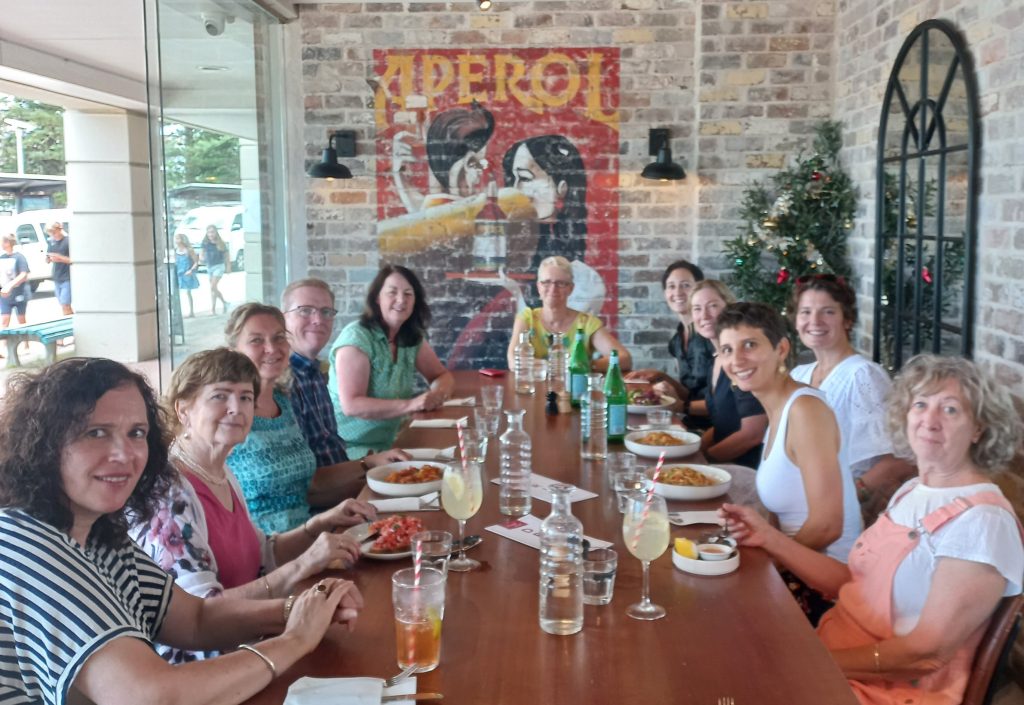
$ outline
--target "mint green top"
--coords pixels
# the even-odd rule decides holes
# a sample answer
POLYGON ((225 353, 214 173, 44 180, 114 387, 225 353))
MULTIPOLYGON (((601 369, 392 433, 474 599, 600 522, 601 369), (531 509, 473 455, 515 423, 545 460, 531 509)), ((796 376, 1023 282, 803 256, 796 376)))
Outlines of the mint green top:
POLYGON ((407 399, 412 397, 416 368, 416 359, 422 342, 412 347, 398 346, 397 360, 393 360, 385 331, 379 328, 367 329, 355 320, 343 329, 331 348, 328 386, 338 425, 338 434, 345 440, 349 459, 364 458, 371 450, 380 451, 392 448, 403 418, 385 419, 366 419, 348 416, 343 413, 338 395, 338 371, 336 367, 336 354, 339 348, 349 346, 355 347, 366 355, 370 362, 370 376, 367 389, 367 396, 380 399, 407 399))
POLYGON ((244 442, 236 446, 227 458, 227 464, 238 480, 243 492, 247 507, 255 524, 267 534, 287 531, 303 524, 309 518, 308 489, 317 467, 315 458, 297 422, 288 395, 276 389, 272 395, 280 410, 280 415, 274 418, 255 416, 251 429, 244 442))

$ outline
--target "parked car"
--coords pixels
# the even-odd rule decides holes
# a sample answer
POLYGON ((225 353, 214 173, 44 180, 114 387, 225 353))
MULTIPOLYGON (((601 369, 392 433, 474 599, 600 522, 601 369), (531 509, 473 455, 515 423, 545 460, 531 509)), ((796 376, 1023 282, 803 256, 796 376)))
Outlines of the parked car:
POLYGON ((52 277, 52 265, 46 261, 46 253, 48 245, 46 227, 51 223, 57 221, 62 222, 65 233, 72 234, 69 225, 71 211, 67 209, 42 209, 22 212, 0 220, 0 232, 14 234, 18 242, 18 250, 25 256, 30 270, 29 281, 32 290, 36 291, 40 283, 52 277))
POLYGON ((244 207, 238 204, 228 205, 202 206, 189 210, 175 229, 174 236, 185 234, 198 256, 206 230, 209 225, 215 225, 227 246, 233 270, 240 271, 244 269, 244 236, 243 221, 244 207))

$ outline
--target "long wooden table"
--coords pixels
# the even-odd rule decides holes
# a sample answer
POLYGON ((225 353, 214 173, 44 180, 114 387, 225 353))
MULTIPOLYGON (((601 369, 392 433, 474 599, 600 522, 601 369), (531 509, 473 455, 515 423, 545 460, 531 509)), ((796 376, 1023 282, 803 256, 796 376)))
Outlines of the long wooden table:
MULTIPOLYGON (((455 396, 474 395, 481 384, 505 384, 505 408, 527 408, 524 426, 533 439, 533 471, 597 492, 599 497, 571 505, 588 535, 614 542, 619 558, 613 602, 606 606, 586 606, 584 631, 572 636, 552 636, 541 631, 538 622, 539 552, 484 530, 500 521, 497 486, 486 481, 498 476, 498 440, 488 447, 483 508, 467 525, 467 533, 484 536, 483 544, 470 552, 484 567, 473 573, 449 573, 440 665, 434 672, 419 675, 418 690, 444 693, 446 703, 471 705, 581 703, 592 705, 628 703, 715 705, 720 697, 731 696, 737 705, 857 705, 847 682, 795 603, 766 554, 757 549, 742 549, 740 569, 728 576, 705 577, 686 574, 674 568, 669 551, 651 565, 651 600, 668 608, 667 618, 645 623, 625 616, 625 608, 640 597, 641 563, 626 551, 621 535, 621 518, 602 463, 582 462, 579 457, 579 414, 543 415, 543 395, 515 396, 510 380, 489 380, 473 372, 458 372, 455 396)), ((354 633, 333 628, 321 645, 250 702, 282 703, 289 684, 301 676, 387 676, 397 672, 389 576, 409 563, 365 560, 344 576, 355 580, 367 601, 354 633)), ((402 447, 447 447, 457 442, 454 429, 406 429, 399 438, 402 447)), ((456 523, 442 512, 417 513, 427 526, 457 532, 456 523)), ((709 509, 720 505, 721 498, 707 502, 669 502, 669 510, 709 509)), ((705 527, 673 527, 673 536, 697 536, 705 527)), ((430 416, 457 417, 472 411, 466 408, 449 408, 430 416)), ((550 510, 550 504, 534 500, 533 514, 543 518, 550 510)))

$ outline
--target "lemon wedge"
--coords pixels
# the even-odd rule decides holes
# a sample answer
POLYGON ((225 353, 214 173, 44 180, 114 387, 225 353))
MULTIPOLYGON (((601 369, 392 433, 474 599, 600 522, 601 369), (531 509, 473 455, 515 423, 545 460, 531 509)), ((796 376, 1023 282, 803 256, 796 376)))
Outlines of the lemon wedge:
POLYGON ((456 474, 450 474, 445 477, 444 480, 447 485, 450 492, 456 500, 461 500, 464 495, 466 490, 465 483, 462 477, 456 474))
POLYGON ((428 622, 431 626, 434 638, 438 640, 440 639, 442 622, 439 611, 433 608, 428 608, 427 613, 428 622))
POLYGON ((698 559, 698 553, 696 545, 694 542, 688 539, 680 537, 675 539, 674 546, 675 552, 685 557, 692 559, 698 559))

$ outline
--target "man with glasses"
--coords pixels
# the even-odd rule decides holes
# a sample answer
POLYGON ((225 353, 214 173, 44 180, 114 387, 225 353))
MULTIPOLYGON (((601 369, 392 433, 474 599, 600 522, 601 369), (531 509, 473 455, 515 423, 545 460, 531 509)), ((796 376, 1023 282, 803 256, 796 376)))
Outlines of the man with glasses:
MULTIPOLYGON (((336 315, 334 294, 326 282, 314 277, 291 282, 282 293, 282 306, 292 349, 290 364, 292 373, 291 400, 295 415, 309 446, 316 457, 318 469, 333 467, 349 461, 344 440, 338 434, 336 418, 318 356, 330 340, 336 315)), ((385 452, 368 455, 359 462, 363 472, 377 465, 409 459, 409 455, 400 450, 394 449, 385 452)), ((343 494, 355 496, 362 487, 362 473, 332 473, 345 485, 343 494)))

